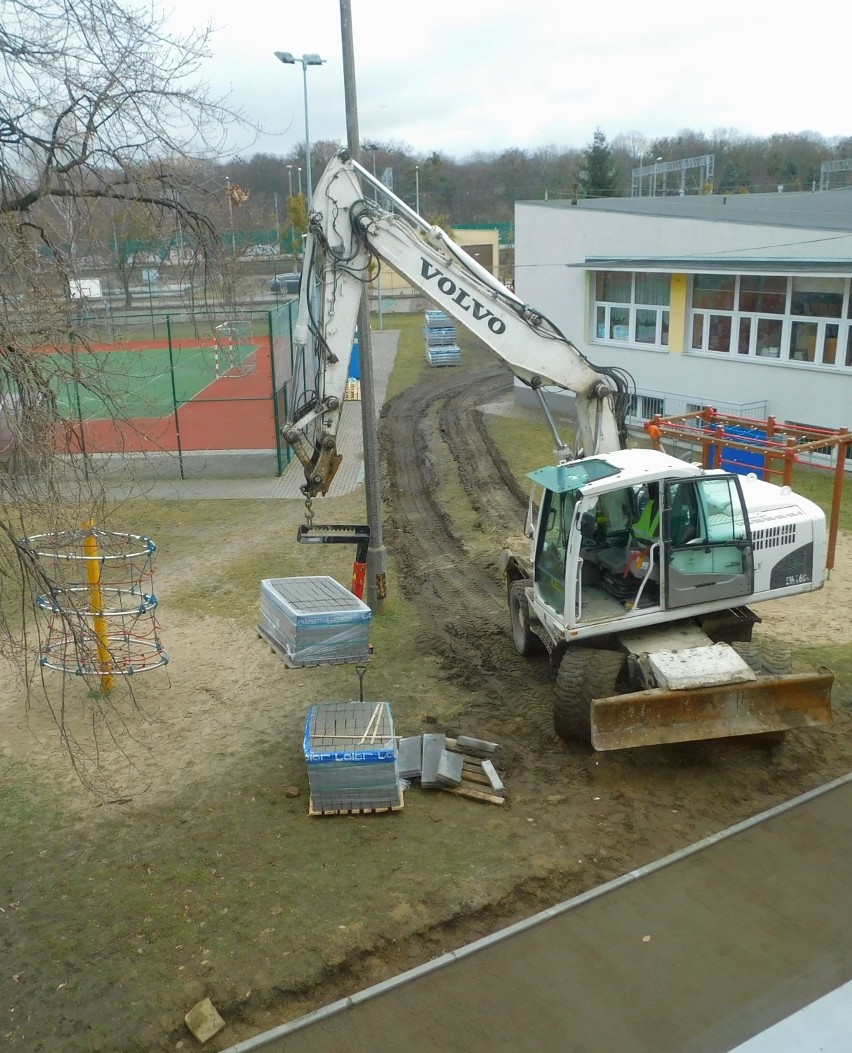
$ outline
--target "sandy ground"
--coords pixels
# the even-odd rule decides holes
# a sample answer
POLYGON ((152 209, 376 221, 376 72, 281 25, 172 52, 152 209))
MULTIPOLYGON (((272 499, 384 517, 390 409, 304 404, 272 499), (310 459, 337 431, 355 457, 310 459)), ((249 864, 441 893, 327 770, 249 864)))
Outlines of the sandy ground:
MULTIPOLYGON (((212 996, 230 1026, 205 1048, 218 1049, 621 874, 846 772, 852 767, 852 684, 837 683, 833 729, 792 733, 779 750, 756 750, 731 740, 695 748, 654 748, 599 755, 556 739, 551 723, 551 670, 516 656, 509 637, 504 592, 485 549, 497 548, 480 498, 494 494, 487 513, 516 526, 517 510, 485 471, 486 450, 447 458, 442 444, 487 442, 474 428, 454 428, 466 411, 451 401, 489 395, 487 377, 474 384, 434 377, 434 401, 420 391, 391 407, 383 427, 400 456, 390 457, 386 493, 396 494, 386 526, 399 602, 375 627, 376 655, 367 674, 367 697, 391 699, 401 735, 434 730, 472 734, 501 743, 500 768, 510 795, 504 808, 492 808, 412 789, 392 828, 367 819, 308 819, 307 778, 300 750, 306 709, 315 700, 359 697, 353 667, 288 671, 254 631, 258 573, 250 567, 245 589, 234 586, 251 555, 267 553, 276 565, 348 579, 351 553, 296 553, 292 539, 303 512, 298 502, 258 502, 209 527, 193 520, 193 510, 159 541, 157 585, 170 664, 135 681, 133 698, 119 691, 105 712, 80 679, 47 673, 47 694, 35 693, 28 712, 20 683, 8 668, 0 683, 0 793, 4 830, 0 872, 0 1038, 14 1050, 126 1051, 189 1048, 182 1015, 201 997, 212 996), (470 503, 459 526, 442 513, 441 493, 453 462, 470 503), (57 733, 56 716, 64 706, 76 772, 57 733), (484 522, 479 549, 464 546, 470 523, 484 522), (204 546, 216 541, 215 579, 204 546)), ((852 538, 839 538, 836 568, 821 592, 761 606, 762 631, 801 648, 847 648, 852 638, 852 538)), ((356 522, 357 497, 324 505, 329 521, 356 522)))

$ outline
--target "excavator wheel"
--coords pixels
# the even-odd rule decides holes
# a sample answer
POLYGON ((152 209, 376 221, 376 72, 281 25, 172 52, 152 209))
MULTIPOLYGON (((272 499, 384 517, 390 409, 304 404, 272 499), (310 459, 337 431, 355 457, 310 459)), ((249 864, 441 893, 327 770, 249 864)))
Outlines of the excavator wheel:
POLYGON ((756 642, 733 642, 731 646, 741 658, 745 661, 755 674, 760 674, 762 670, 762 664, 760 650, 756 642))
POLYGON ((731 646, 757 675, 784 676, 791 674, 793 668, 792 654, 789 647, 779 641, 763 637, 747 643, 734 642, 731 646))
MULTIPOLYGON (((789 675, 792 671, 793 665, 791 651, 784 643, 764 637, 755 637, 750 643, 737 643, 731 644, 757 675, 782 676, 789 675)), ((784 729, 751 736, 744 736, 753 746, 764 749, 774 749, 783 744, 787 734, 784 729)))
POLYGON ((762 669, 766 674, 773 676, 784 676, 792 673, 793 666, 791 649, 779 641, 762 638, 758 643, 759 652, 762 669))
POLYGON ((543 644, 537 636, 530 630, 529 609, 525 589, 528 583, 524 580, 519 580, 511 583, 509 590, 509 605, 511 628, 514 645, 519 654, 523 656, 529 656, 539 653, 543 650, 543 644))
POLYGON ((620 652, 579 647, 573 648, 569 647, 562 657, 556 680, 553 712, 554 728, 558 736, 568 742, 590 744, 591 738, 591 701, 596 698, 607 698, 616 693, 616 685, 625 659, 620 652))

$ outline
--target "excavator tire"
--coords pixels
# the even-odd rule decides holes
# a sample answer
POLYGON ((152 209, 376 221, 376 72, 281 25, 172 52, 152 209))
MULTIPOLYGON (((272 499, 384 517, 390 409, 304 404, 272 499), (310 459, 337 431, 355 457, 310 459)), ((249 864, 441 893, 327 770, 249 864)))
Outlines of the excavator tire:
POLYGON ((757 675, 784 676, 792 674, 793 666, 791 649, 782 642, 765 637, 756 637, 752 642, 736 642, 731 645, 757 675))
POLYGON ((791 650, 784 644, 774 640, 761 639, 758 644, 761 666, 764 673, 774 676, 782 676, 792 674, 793 664, 791 650))
POLYGON ((730 645, 736 652, 748 665, 754 673, 759 675, 762 670, 762 662, 760 653, 760 649, 757 642, 735 642, 730 645))
POLYGON ((525 591, 528 582, 524 580, 519 580, 511 583, 509 590, 509 608, 512 636, 515 647, 519 654, 523 656, 529 656, 539 653, 544 649, 540 639, 530 630, 529 609, 525 591))
POLYGON ((557 735, 565 741, 589 745, 591 741, 591 703, 593 699, 610 697, 615 694, 617 681, 624 662, 624 656, 619 652, 587 648, 573 648, 569 647, 562 657, 556 680, 553 712, 554 726, 557 735))
MULTIPOLYGON (((791 651, 783 643, 763 637, 755 637, 751 642, 732 643, 732 646, 757 675, 781 676, 791 674, 793 665, 791 651)), ((772 749, 782 745, 786 738, 787 732, 781 730, 743 737, 755 747, 766 749, 772 749)))

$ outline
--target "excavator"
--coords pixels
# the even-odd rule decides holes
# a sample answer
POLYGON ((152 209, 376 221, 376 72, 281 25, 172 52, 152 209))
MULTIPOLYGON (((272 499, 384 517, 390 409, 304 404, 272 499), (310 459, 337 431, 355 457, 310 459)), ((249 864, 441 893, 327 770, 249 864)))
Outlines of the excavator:
POLYGON ((740 736, 764 736, 775 743, 790 729, 830 724, 833 676, 829 670, 794 672, 787 649, 755 639, 753 604, 819 590, 824 584, 827 537, 824 511, 788 487, 691 463, 657 449, 627 447, 631 378, 621 370, 593 364, 549 319, 523 302, 440 229, 424 220, 343 150, 329 161, 313 196, 294 342, 294 356, 316 369, 316 385, 281 430, 304 467, 306 499, 326 493, 341 460, 336 441, 362 290, 386 263, 455 321, 475 335, 512 374, 536 393, 555 439, 555 463, 530 472, 532 486, 522 545, 504 548, 499 561, 506 583, 508 619, 515 648, 522 656, 545 654, 556 671, 553 716, 556 734, 604 750, 740 736), (545 397, 547 387, 573 394, 577 427, 572 446, 563 442, 545 397))

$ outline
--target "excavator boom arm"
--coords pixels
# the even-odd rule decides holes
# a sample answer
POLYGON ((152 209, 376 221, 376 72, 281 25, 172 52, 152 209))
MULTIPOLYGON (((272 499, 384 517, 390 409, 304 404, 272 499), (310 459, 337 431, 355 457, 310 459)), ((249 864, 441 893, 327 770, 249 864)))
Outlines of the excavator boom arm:
POLYGON ((318 364, 315 390, 282 430, 306 468, 305 492, 311 495, 328 491, 328 470, 338 462, 330 452, 334 447, 363 286, 375 278, 377 266, 386 263, 482 342, 518 379, 535 389, 551 386, 576 394, 577 446, 587 455, 623 448, 627 381, 619 372, 594 366, 548 319, 528 307, 463 250, 441 228, 430 225, 341 150, 328 165, 314 193, 297 322, 294 331, 295 352, 318 364), (384 195, 388 208, 364 197, 362 182, 371 184, 384 195), (311 442, 306 439, 306 427, 313 421, 320 421, 319 432, 311 442))

